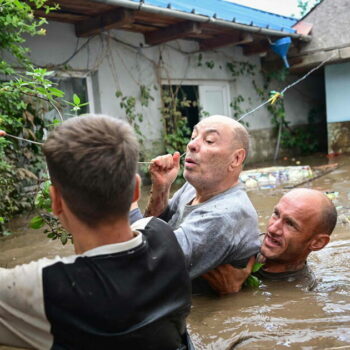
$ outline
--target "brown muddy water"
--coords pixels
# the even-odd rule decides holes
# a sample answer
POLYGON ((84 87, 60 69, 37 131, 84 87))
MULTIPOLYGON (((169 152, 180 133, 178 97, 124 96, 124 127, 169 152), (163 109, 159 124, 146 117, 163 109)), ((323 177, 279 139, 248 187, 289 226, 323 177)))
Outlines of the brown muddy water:
MULTIPOLYGON (((200 296, 194 296, 192 310, 188 320, 189 328, 196 349, 216 349, 220 350, 239 349, 350 349, 350 173, 350 159, 344 156, 334 159, 341 166, 332 172, 304 186, 324 191, 338 192, 340 194, 334 200, 339 216, 338 222, 330 244, 324 250, 310 254, 309 263, 317 276, 318 284, 315 290, 307 291, 291 282, 273 282, 265 283, 258 289, 244 289, 238 294, 221 298, 200 296)), ((11 229, 15 232, 12 236, 0 238, 0 266, 10 267, 46 256, 51 257, 58 254, 65 255, 73 252, 71 244, 63 248, 57 241, 49 241, 42 233, 25 228, 26 217, 13 222, 11 229)), ((247 192, 259 214, 260 227, 263 231, 274 206, 286 189, 270 189, 247 192)), ((316 156, 308 158, 298 158, 301 164, 320 165, 328 162, 324 156, 316 156)), ((0 346, 0 350, 13 349, 0 346)))

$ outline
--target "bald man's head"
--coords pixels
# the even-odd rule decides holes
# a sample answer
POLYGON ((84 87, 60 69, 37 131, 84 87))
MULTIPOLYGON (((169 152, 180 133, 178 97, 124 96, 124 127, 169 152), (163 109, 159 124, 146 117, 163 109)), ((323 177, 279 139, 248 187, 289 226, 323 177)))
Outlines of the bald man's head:
POLYGON ((240 123, 233 119, 226 116, 218 115, 213 115, 204 119, 205 120, 211 120, 222 124, 226 126, 232 130, 232 146, 233 150, 235 150, 239 148, 243 148, 245 151, 245 158, 247 157, 249 150, 249 136, 247 131, 245 127, 240 123))
MULTIPOLYGON (((333 203, 324 193, 317 190, 304 188, 296 188, 287 193, 284 197, 290 197, 292 196, 294 200, 300 201, 302 203, 306 202, 312 204, 317 209, 318 213, 317 219, 315 225, 314 234, 325 233, 331 235, 336 225, 337 219, 337 212, 335 207, 333 203)), ((307 208, 304 209, 307 210, 307 208)))

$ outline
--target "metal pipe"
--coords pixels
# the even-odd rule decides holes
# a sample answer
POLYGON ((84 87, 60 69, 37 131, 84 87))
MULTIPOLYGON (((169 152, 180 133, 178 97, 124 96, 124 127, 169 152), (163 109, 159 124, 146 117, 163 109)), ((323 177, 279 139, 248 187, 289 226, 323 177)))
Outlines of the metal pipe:
POLYGON ((193 13, 188 13, 175 10, 168 8, 162 8, 150 5, 148 5, 141 1, 139 3, 128 0, 94 0, 94 1, 123 7, 135 10, 138 10, 156 14, 175 17, 192 21, 206 23, 212 23, 223 27, 255 33, 265 35, 283 37, 288 36, 294 39, 298 39, 302 41, 307 42, 311 41, 311 36, 274 30, 242 24, 222 20, 212 17, 202 15, 198 15, 193 13))

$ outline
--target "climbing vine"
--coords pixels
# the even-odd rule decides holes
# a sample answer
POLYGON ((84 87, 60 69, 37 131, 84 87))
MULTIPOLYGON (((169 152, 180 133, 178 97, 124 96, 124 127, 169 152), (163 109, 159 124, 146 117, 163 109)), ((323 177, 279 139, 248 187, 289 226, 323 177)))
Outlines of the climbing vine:
POLYGON ((168 86, 163 88, 162 93, 162 101, 163 105, 161 110, 164 126, 164 144, 166 152, 173 154, 176 150, 181 153, 185 152, 188 141, 191 131, 188 126, 187 118, 183 114, 181 109, 190 107, 193 102, 187 99, 186 96, 180 96, 179 92, 180 86, 172 87, 174 86, 168 86))

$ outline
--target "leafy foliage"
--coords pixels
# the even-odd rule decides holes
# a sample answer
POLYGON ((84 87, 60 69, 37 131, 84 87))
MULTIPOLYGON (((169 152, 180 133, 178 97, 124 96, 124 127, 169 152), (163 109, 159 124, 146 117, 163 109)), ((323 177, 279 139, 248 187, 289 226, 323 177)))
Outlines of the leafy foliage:
MULTIPOLYGON (((307 154, 316 151, 318 147, 318 143, 313 136, 312 130, 313 126, 310 117, 309 124, 305 127, 290 127, 290 122, 286 118, 286 113, 283 99, 279 99, 273 104, 268 104, 266 109, 270 112, 271 118, 271 123, 277 133, 279 129, 280 125, 282 125, 281 141, 281 147, 300 154, 307 154)), ((286 68, 282 69, 265 75, 265 80, 263 88, 258 87, 254 79, 252 82, 256 92, 260 97, 262 101, 266 101, 270 96, 268 95, 271 83, 275 80, 284 82, 289 72, 286 68)))
POLYGON ((51 206, 51 202, 49 194, 49 189, 51 185, 51 181, 47 181, 42 184, 40 191, 37 194, 35 198, 35 206, 39 211, 39 215, 32 218, 29 225, 33 229, 40 229, 46 225, 44 232, 47 236, 49 238, 53 240, 59 239, 64 246, 69 240, 72 241, 72 236, 61 225, 57 218, 51 214, 52 211, 51 206))
POLYGON ((313 6, 314 6, 322 1, 323 0, 298 0, 298 1, 297 5, 300 11, 300 15, 303 16, 307 14, 313 6))
MULTIPOLYGON (((47 126, 42 116, 48 109, 48 103, 52 103, 55 98, 63 96, 63 92, 55 88, 53 83, 46 78, 51 74, 44 69, 33 67, 28 56, 28 49, 21 45, 25 42, 24 35, 44 35, 46 30, 41 27, 47 22, 44 18, 35 19, 33 11, 38 8, 49 12, 51 8, 45 5, 45 0, 32 0, 28 1, 12 0, 0 0, 0 24, 1 28, 0 35, 0 73, 3 79, 0 83, 0 129, 4 130, 9 134, 32 140, 41 140, 46 132, 47 126), (37 98, 44 103, 38 109, 37 98)), ((32 187, 37 183, 39 175, 43 172, 44 164, 40 148, 38 145, 27 143, 20 141, 1 138, 0 143, 0 215, 1 219, 0 228, 0 234, 6 233, 6 222, 15 215, 32 207, 33 203, 32 187)))
POLYGON ((165 133, 164 138, 166 152, 173 154, 176 150, 181 153, 185 152, 188 141, 191 131, 188 126, 186 117, 181 113, 181 108, 191 107, 189 106, 193 103, 184 96, 181 98, 179 94, 180 85, 175 88, 170 86, 163 88, 162 95, 163 106, 161 110, 164 124, 164 129, 165 133))
MULTIPOLYGON (((136 97, 132 96, 127 96, 123 95, 122 91, 118 90, 115 94, 116 98, 120 100, 120 107, 125 111, 126 117, 129 123, 134 129, 137 136, 140 144, 143 145, 144 141, 144 136, 141 131, 141 127, 140 126, 144 118, 142 113, 137 111, 137 101, 136 97)), ((149 101, 154 101, 154 97, 150 94, 150 88, 144 85, 140 85, 140 101, 141 107, 149 107, 149 101)), ((140 158, 143 159, 143 154, 141 150, 140 158)))
POLYGON ((261 281, 256 276, 252 275, 261 269, 260 268, 265 264, 261 263, 255 262, 252 269, 252 273, 247 279, 244 283, 245 286, 253 288, 257 288, 261 285, 261 281))

